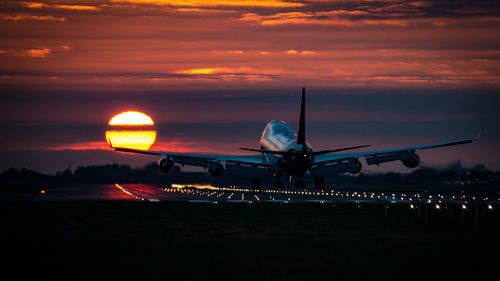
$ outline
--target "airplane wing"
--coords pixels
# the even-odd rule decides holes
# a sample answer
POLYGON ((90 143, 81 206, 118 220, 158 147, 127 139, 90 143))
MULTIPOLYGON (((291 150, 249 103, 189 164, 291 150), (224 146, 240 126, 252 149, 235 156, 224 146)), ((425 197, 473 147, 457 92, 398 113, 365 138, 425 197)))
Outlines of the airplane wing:
POLYGON ((362 152, 350 153, 324 154, 316 156, 314 166, 323 166, 328 164, 343 163, 349 162, 351 160, 356 160, 364 157, 368 165, 378 165, 382 163, 400 160, 404 160, 415 157, 418 165, 419 158, 415 153, 415 151, 448 146, 470 143, 479 140, 479 135, 475 138, 465 139, 433 144, 401 148, 384 150, 362 152))
POLYGON ((115 147, 111 146, 115 151, 133 153, 156 155, 166 157, 178 164, 196 166, 205 168, 210 166, 215 162, 223 162, 227 164, 248 165, 257 168, 269 168, 273 164, 273 160, 270 156, 262 154, 256 155, 215 155, 197 154, 183 153, 159 151, 144 150, 120 147, 115 147))

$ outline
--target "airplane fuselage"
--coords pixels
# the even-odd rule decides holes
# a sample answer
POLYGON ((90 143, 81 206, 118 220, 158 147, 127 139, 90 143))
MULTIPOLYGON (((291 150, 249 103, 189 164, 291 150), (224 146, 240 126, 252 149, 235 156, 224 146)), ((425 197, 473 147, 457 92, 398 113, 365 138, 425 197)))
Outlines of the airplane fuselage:
POLYGON ((270 154, 266 154, 267 157, 277 157, 277 164, 280 171, 287 175, 296 176, 301 176, 311 168, 314 163, 314 156, 311 155, 312 149, 310 145, 306 142, 302 144, 297 143, 297 136, 292 128, 283 121, 273 120, 267 124, 262 134, 260 141, 260 145, 262 150, 286 152, 291 152, 291 155, 280 155, 274 156, 270 154))

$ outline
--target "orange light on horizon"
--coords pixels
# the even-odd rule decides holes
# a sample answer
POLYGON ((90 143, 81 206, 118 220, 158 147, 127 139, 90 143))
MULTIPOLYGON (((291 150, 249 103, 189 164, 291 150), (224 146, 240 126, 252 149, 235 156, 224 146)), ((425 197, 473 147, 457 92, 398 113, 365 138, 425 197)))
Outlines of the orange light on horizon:
POLYGON ((106 141, 114 147, 121 147, 147 150, 156 142, 156 131, 154 128, 154 122, 151 117, 143 113, 136 111, 126 111, 112 117, 108 124, 108 128, 105 133, 106 141))
POLYGON ((154 125, 152 118, 145 114, 137 111, 127 111, 116 115, 112 117, 108 124, 111 125, 120 125, 135 126, 150 125, 154 125))
POLYGON ((212 1, 198 0, 112 0, 112 2, 127 2, 135 4, 147 4, 177 6, 205 7, 222 6, 266 7, 273 7, 277 8, 286 7, 301 7, 306 4, 301 3, 291 2, 280 0, 216 0, 212 1))
POLYGON ((189 74, 194 75, 198 74, 203 75, 213 74, 222 73, 231 72, 234 70, 227 68, 220 68, 217 67, 213 68, 208 68, 190 69, 177 71, 174 73, 183 74, 189 74))

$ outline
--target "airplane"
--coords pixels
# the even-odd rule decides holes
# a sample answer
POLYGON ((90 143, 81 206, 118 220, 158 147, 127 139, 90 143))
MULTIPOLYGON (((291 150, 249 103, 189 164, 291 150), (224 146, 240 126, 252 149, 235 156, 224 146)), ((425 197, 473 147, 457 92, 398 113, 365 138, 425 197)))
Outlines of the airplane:
POLYGON ((311 146, 306 140, 305 107, 305 87, 302 87, 299 118, 297 133, 285 122, 277 120, 270 121, 265 127, 260 140, 260 149, 244 148, 239 149, 260 153, 253 155, 213 155, 144 150, 121 147, 113 147, 110 140, 110 147, 116 151, 123 152, 156 155, 161 157, 158 162, 159 169, 167 174, 175 164, 196 166, 204 168, 214 177, 221 176, 226 170, 243 175, 250 176, 252 188, 257 189, 263 188, 261 178, 271 174, 274 178, 273 187, 283 189, 284 185, 282 178, 287 175, 291 180, 294 176, 296 188, 306 188, 303 176, 308 172, 314 177, 315 187, 324 189, 324 176, 336 173, 347 173, 356 174, 361 171, 362 165, 359 159, 363 157, 368 165, 377 165, 388 162, 401 161, 403 165, 409 168, 416 168, 421 162, 415 151, 469 143, 479 140, 480 132, 476 138, 465 139, 426 145, 384 150, 344 153, 339 152, 367 147, 370 145, 362 145, 326 150, 314 151, 311 146))

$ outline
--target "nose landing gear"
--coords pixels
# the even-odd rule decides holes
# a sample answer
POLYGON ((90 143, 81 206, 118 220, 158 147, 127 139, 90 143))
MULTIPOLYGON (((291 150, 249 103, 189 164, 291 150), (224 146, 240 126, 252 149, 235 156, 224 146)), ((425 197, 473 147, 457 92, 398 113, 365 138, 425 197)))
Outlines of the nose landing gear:
POLYGON ((305 181, 301 178, 303 177, 299 177, 295 182, 295 188, 298 189, 305 189, 306 187, 305 181))
POLYGON ((275 179, 273 183, 273 188, 276 189, 281 189, 281 191, 284 187, 284 183, 278 178, 279 179, 275 179))
POLYGON ((260 190, 262 187, 262 182, 260 178, 256 178, 252 177, 251 180, 251 184, 252 188, 255 192, 255 190, 260 190))
POLYGON ((315 188, 318 189, 324 190, 325 186, 325 179, 322 175, 321 177, 316 177, 314 178, 315 182, 315 188))
POLYGON ((275 173, 274 176, 273 188, 276 189, 280 189, 282 190, 284 188, 284 184, 281 178, 284 175, 281 173, 275 173))

